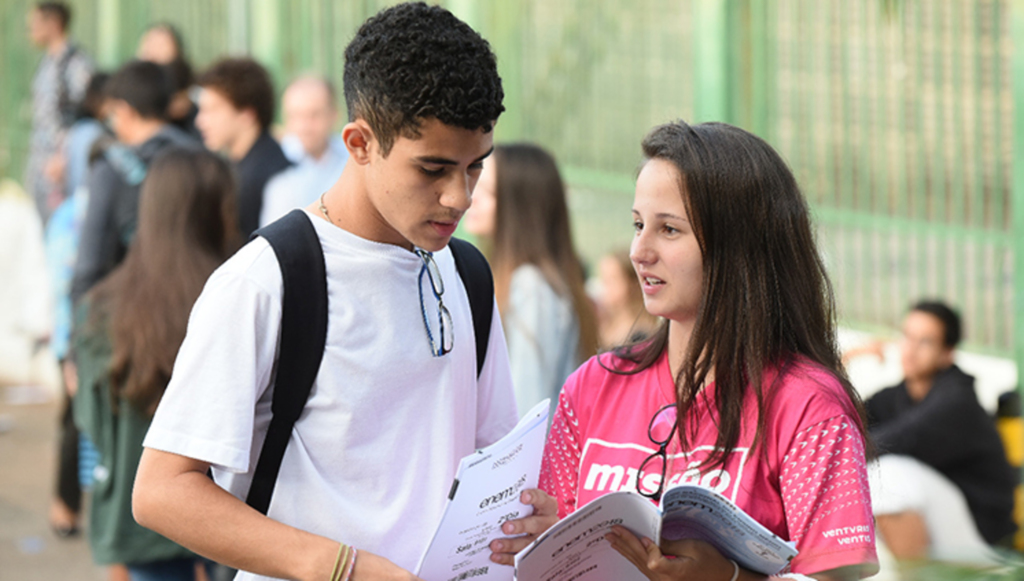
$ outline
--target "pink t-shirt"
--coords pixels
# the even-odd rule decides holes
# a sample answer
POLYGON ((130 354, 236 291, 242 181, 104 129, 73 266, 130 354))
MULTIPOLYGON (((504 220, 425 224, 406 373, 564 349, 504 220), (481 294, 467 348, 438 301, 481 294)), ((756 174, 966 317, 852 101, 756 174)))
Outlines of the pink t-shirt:
MULTIPOLYGON (((740 437, 737 446, 727 453, 725 465, 698 471, 695 467, 713 451, 717 436, 717 412, 699 403, 690 418, 690 451, 681 453, 677 439, 668 447, 669 465, 666 488, 681 481, 700 484, 720 492, 781 538, 794 541, 800 553, 791 564, 791 572, 808 575, 845 566, 862 565, 862 577, 877 572, 873 521, 865 465, 864 439, 858 429, 855 408, 835 377, 825 370, 804 361, 790 366, 781 381, 773 382, 778 373, 765 372, 764 384, 771 387, 763 445, 752 451, 758 405, 751 389, 746 396, 740 437)), ((648 425, 662 407, 675 401, 675 386, 665 354, 653 366, 634 375, 612 374, 593 357, 568 378, 561 395, 545 450, 539 487, 558 498, 560 518, 606 492, 642 488, 654 492, 661 478, 659 470, 637 474, 638 467, 657 447, 648 436, 648 425)), ((626 370, 633 366, 607 354, 600 356, 606 366, 626 370)), ((659 423, 673 421, 674 409, 658 414, 659 423)), ((713 383, 701 393, 713 403, 713 383)))

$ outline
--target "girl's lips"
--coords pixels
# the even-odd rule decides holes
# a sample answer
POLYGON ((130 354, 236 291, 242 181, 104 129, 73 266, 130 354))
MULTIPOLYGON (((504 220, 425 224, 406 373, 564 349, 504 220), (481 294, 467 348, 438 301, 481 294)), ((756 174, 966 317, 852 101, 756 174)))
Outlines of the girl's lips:
POLYGON ((664 282, 653 283, 648 280, 648 278, 654 279, 654 277, 641 276, 639 280, 641 284, 642 290, 645 295, 653 295, 660 291, 660 289, 664 286, 664 282))
POLYGON ((443 237, 449 237, 453 235, 458 225, 458 222, 448 223, 440 222, 436 222, 432 221, 430 223, 434 228, 438 234, 443 237))

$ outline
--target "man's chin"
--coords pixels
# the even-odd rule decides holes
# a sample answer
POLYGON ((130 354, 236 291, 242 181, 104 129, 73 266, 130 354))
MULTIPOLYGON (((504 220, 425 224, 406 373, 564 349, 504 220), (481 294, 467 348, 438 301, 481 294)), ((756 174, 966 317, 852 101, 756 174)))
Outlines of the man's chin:
POLYGON ((426 227, 417 231, 415 239, 408 238, 415 246, 431 252, 437 252, 444 249, 454 235, 456 230, 457 222, 453 224, 444 224, 433 222, 427 222, 426 227))
POLYGON ((423 240, 419 242, 413 242, 414 246, 432 253, 438 252, 444 249, 448 244, 451 238, 450 236, 440 240, 434 238, 427 240, 423 240))

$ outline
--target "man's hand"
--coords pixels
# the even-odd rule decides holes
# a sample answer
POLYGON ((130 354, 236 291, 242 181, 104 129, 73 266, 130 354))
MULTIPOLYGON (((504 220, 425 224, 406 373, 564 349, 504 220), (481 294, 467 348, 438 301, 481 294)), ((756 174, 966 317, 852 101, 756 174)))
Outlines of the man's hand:
POLYGON ((606 537, 617 551, 628 559, 651 581, 730 581, 734 572, 733 564, 723 556, 711 545, 702 541, 690 539, 674 541, 664 541, 662 548, 648 538, 639 539, 626 528, 616 525, 606 537))
POLYGON ((502 526, 502 532, 508 535, 523 535, 516 538, 495 539, 490 545, 492 551, 491 560, 496 563, 508 565, 514 565, 514 555, 522 550, 540 535, 558 521, 558 509, 557 500, 540 489, 528 489, 521 493, 520 499, 522 503, 532 505, 535 509, 531 516, 506 522, 502 526))

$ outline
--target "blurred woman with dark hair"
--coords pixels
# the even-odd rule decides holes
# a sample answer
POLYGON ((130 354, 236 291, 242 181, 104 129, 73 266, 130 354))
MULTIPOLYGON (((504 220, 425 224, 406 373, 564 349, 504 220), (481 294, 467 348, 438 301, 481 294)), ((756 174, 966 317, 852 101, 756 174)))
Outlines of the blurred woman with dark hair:
POLYGON ((646 311, 644 307, 643 294, 630 258, 628 249, 621 249, 606 255, 598 262, 598 279, 600 286, 600 291, 596 301, 600 342, 600 349, 605 350, 645 341, 658 327, 658 319, 646 311))
POLYGON ((162 65, 174 88, 174 94, 169 105, 167 115, 168 121, 194 137, 202 139, 194 123, 198 112, 193 93, 195 74, 186 54, 183 36, 176 26, 168 22, 158 22, 147 28, 140 39, 136 54, 136 58, 162 65))
MULTIPOLYGON (((505 524, 505 534, 533 533, 497 542, 495 560, 503 562, 554 521, 553 511, 562 517, 610 490, 632 490, 658 503, 664 490, 678 483, 697 484, 722 494, 779 537, 793 542, 799 553, 776 578, 834 580, 858 579, 878 572, 868 480, 863 405, 846 376, 836 348, 833 291, 816 245, 808 206, 788 166, 766 142, 744 130, 721 123, 688 124, 677 122, 655 127, 643 141, 644 162, 637 180, 633 209, 634 235, 630 255, 643 291, 647 311, 666 320, 649 341, 592 358, 566 381, 545 450, 539 490, 527 492, 537 509, 534 516, 505 524)), ((765 578, 724 557, 714 546, 699 540, 640 539, 618 525, 606 535, 611 544, 650 580, 702 579, 745 581, 765 578)))
POLYGON ((136 524, 132 516, 131 493, 145 433, 169 379, 177 352, 185 335, 189 313, 208 276, 239 246, 234 178, 228 164, 213 153, 175 148, 154 159, 141 190, 138 231, 124 262, 86 296, 77 312, 74 343, 78 366, 79 388, 75 398, 75 420, 101 452, 91 501, 89 535, 94 558, 99 564, 126 563, 133 579, 192 579, 196 556, 163 537, 136 524))
POLYGON ((593 306, 585 293, 583 269, 574 248, 564 187, 554 158, 540 147, 530 144, 497 145, 492 157, 487 159, 473 195, 473 203, 466 217, 466 229, 478 237, 494 271, 495 292, 507 340, 519 412, 524 413, 546 397, 556 401, 561 384, 581 362, 596 352, 597 334, 593 306))

